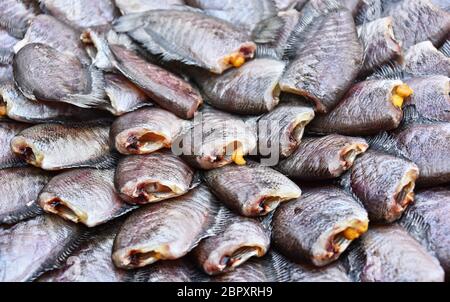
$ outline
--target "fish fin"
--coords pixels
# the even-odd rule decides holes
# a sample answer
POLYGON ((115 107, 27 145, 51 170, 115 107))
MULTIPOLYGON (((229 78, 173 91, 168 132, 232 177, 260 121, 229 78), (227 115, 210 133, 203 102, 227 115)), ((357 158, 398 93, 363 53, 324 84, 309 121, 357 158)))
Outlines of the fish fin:
POLYGON ((302 41, 301 35, 313 21, 317 17, 321 14, 316 11, 316 13, 309 14, 301 17, 295 28, 292 32, 286 43, 286 46, 283 53, 283 59, 289 60, 295 57, 297 53, 298 43, 302 41))
POLYGON ((339 186, 340 186, 345 189, 343 190, 350 191, 351 191, 351 175, 352 169, 350 169, 344 173, 337 181, 339 186))
POLYGON ((27 206, 8 214, 0 216, 0 225, 5 224, 10 225, 15 224, 23 220, 29 219, 42 214, 43 213, 43 209, 41 208, 37 202, 33 202, 31 206, 27 206))
POLYGON ((142 13, 137 13, 124 15, 120 17, 114 22, 113 23, 113 30, 119 33, 124 33, 132 31, 137 29, 145 25, 144 16, 145 18, 146 13, 144 12, 142 13))
POLYGON ((128 35, 120 33, 117 33, 113 30, 109 30, 106 35, 106 41, 110 44, 114 44, 123 46, 129 50, 136 51, 138 50, 138 47, 128 35))
POLYGON ((289 260, 281 254, 272 250, 270 253, 271 262, 273 271, 275 276, 276 282, 287 282, 291 281, 292 271, 296 269, 294 265, 293 266, 290 260, 289 260))
POLYGON ((106 97, 105 88, 104 90, 105 84, 103 72, 94 66, 90 66, 91 82, 91 89, 90 93, 86 95, 82 94, 76 94, 67 96, 63 100, 68 103, 83 108, 101 107, 109 102, 106 97))
POLYGON ((376 68, 374 72, 366 79, 371 80, 377 80, 386 79, 395 80, 399 79, 400 80, 408 76, 405 74, 401 65, 395 61, 390 62, 376 68))
POLYGON ((384 131, 375 136, 368 138, 367 139, 368 145, 369 143, 370 148, 377 150, 386 151, 392 150, 395 146, 396 145, 396 141, 385 131, 384 131))
MULTIPOLYGON (((15 167, 23 167, 28 166, 28 163, 27 163, 19 158, 16 159, 18 160, 12 159, 13 160, 8 160, 0 164, 0 169, 10 168, 15 167)), ((1 122, 8 122, 5 120, 1 120, 1 122)))
POLYGON ((255 43, 270 43, 275 42, 280 34, 280 32, 285 24, 284 20, 279 16, 276 16, 263 20, 257 24, 255 28, 252 33, 252 38, 255 43))
POLYGON ((343 264, 349 276, 353 281, 357 282, 361 282, 361 274, 365 267, 367 262, 367 257, 366 253, 363 248, 362 244, 361 239, 356 239, 353 244, 349 246, 347 250, 344 254, 342 258, 343 260, 343 264))
POLYGON ((262 217, 258 217, 257 219, 261 224, 264 230, 270 235, 272 232, 272 223, 274 212, 273 210, 266 215, 262 217))
POLYGON ((447 57, 450 57, 450 40, 446 40, 445 42, 439 50, 447 57))
POLYGON ((215 220, 213 225, 208 231, 208 237, 211 236, 216 236, 221 233, 222 233, 225 228, 229 225, 230 220, 236 217, 236 214, 235 214, 230 210, 226 207, 222 205, 220 205, 220 207, 216 216, 215 215, 215 220))
POLYGON ((193 178, 190 185, 189 190, 193 189, 200 185, 202 182, 203 177, 201 172, 197 170, 197 171, 194 172, 193 178))
POLYGON ((12 62, 13 54, 10 52, 6 50, 2 49, 0 49, 0 64, 6 65, 11 63, 12 62))
POLYGON ((408 208, 403 215, 401 219, 398 223, 400 225, 414 238, 418 241, 424 246, 428 249, 431 253, 433 250, 430 243, 428 239, 429 238, 430 226, 426 221, 425 217, 414 211, 413 208, 408 208))

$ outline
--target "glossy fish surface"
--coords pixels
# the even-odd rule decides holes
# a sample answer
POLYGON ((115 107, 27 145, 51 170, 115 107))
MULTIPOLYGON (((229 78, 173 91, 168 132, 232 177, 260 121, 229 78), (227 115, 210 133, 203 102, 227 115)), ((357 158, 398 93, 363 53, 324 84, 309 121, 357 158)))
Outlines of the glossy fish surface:
POLYGON ((337 133, 345 135, 369 135, 397 128, 399 126, 403 116, 401 108, 405 97, 407 97, 413 93, 411 89, 401 81, 395 80, 380 80, 378 81, 365 81, 355 84, 347 93, 337 106, 328 113, 324 115, 317 115, 315 119, 309 124, 308 130, 315 133, 337 133))
POLYGON ((223 230, 216 235, 204 239, 195 249, 193 253, 196 261, 206 274, 213 275, 223 273, 233 270, 244 263, 252 257, 262 257, 268 250, 270 243, 270 234, 259 221, 248 218, 241 217, 230 213, 230 218, 228 218, 223 230))
POLYGON ((179 118, 170 112, 160 108, 154 107, 150 108, 142 108, 133 112, 128 113, 116 119, 111 127, 110 136, 111 143, 121 154, 147 154, 158 150, 162 148, 170 148, 174 139, 180 134, 183 128, 183 121, 179 118))
POLYGON ((324 266, 336 260, 346 249, 352 241, 368 230, 368 220, 367 213, 364 209, 352 196, 341 189, 333 186, 326 186, 311 189, 304 192, 300 199, 281 205, 275 212, 272 223, 272 242, 275 248, 288 258, 294 261, 306 260, 317 266, 324 266))
POLYGON ((437 75, 441 75, 445 76, 450 77, 450 57, 447 57, 446 55, 435 48, 430 41, 425 41, 410 47, 410 48, 405 54, 403 66, 404 71, 408 74, 415 76, 437 75))
POLYGON ((294 153, 289 157, 281 161, 276 167, 277 170, 289 177, 301 180, 319 180, 337 178, 352 166, 356 157, 367 150, 369 146, 365 140, 361 138, 343 136, 335 134, 331 134, 327 136, 316 138, 304 138, 294 153))
POLYGON ((301 195, 301 191, 299 187, 285 176, 278 172, 266 166, 254 162, 250 162, 246 165, 241 166, 232 164, 205 172, 204 178, 209 187, 214 193, 225 205, 241 215, 246 216, 260 216, 265 215, 277 208, 279 204, 289 200, 297 198, 301 195))
POLYGON ((199 12, 185 9, 175 10, 153 10, 139 14, 123 16, 116 21, 114 29, 118 32, 126 32, 133 38, 145 46, 147 50, 156 55, 161 55, 163 59, 179 61, 191 65, 195 65, 219 74, 231 67, 239 67, 247 60, 253 58, 256 47, 247 34, 225 21, 204 15, 199 12))
POLYGON ((363 54, 362 47, 358 39, 355 25, 351 13, 344 9, 339 9, 318 16, 311 21, 295 40, 299 43, 293 43, 294 58, 288 66, 280 82, 281 90, 287 92, 305 96, 315 104, 318 111, 324 113, 331 110, 351 85, 359 72, 362 64, 363 54), (337 78, 335 74, 341 75, 337 78))
POLYGON ((41 5, 45 11, 61 21, 75 28, 79 29, 98 26, 107 25, 111 23, 114 19, 118 15, 113 0, 97 0, 99 1, 81 0, 76 1, 68 0, 41 0, 41 5))
POLYGON ((115 4, 119 9, 124 16, 128 14, 145 12, 145 11, 157 9, 168 9, 172 7, 170 6, 177 5, 184 5, 184 0, 114 0, 115 4))
POLYGON ((251 152, 256 147, 257 139, 253 128, 245 123, 240 117, 236 116, 205 106, 195 119, 192 127, 184 133, 180 140, 177 140, 176 152, 193 167, 208 170, 224 166, 234 162, 240 164, 245 164, 244 156, 251 152))
POLYGON ((365 282, 440 282, 444 281, 444 272, 437 259, 431 255, 414 239, 401 227, 395 224, 388 226, 374 226, 365 234, 361 238, 355 245, 354 249, 349 252, 348 258, 350 273, 358 280, 365 282))
POLYGON ((233 113, 242 114, 261 114, 272 110, 278 104, 280 91, 278 84, 284 70, 285 63, 277 60, 263 58, 253 60, 248 62, 238 69, 232 69, 227 71, 221 75, 211 75, 203 72, 197 79, 199 86, 206 96, 206 101, 211 105, 219 109, 233 113))
POLYGON ((169 150, 158 151, 148 155, 140 155, 128 156, 120 160, 117 167, 115 177, 115 184, 122 198, 126 201, 133 204, 142 204, 160 201, 182 195, 188 192, 192 185, 194 176, 194 171, 177 156, 173 155, 169 150))
POLYGON ((84 168, 80 169, 75 169, 59 174, 51 179, 39 195, 39 204, 46 212, 55 214, 67 220, 77 223, 81 223, 89 227, 93 227, 97 225, 105 223, 123 214, 131 209, 120 198, 114 186, 114 175, 115 169, 105 169, 84 168))
MULTIPOLYGON (((258 140, 258 144, 259 148, 267 147, 268 149, 272 149, 275 145, 279 144, 279 154, 283 157, 288 157, 297 149, 303 136, 305 127, 312 121, 315 116, 314 110, 310 106, 294 101, 288 101, 284 102, 281 102, 275 109, 259 118, 257 122, 258 140)), ((261 155, 268 155, 266 154, 260 150, 261 155)))
POLYGON ((34 166, 39 167, 45 170, 58 170, 68 168, 76 167, 97 166, 111 159, 110 149, 108 143, 109 126, 100 124, 92 125, 85 123, 84 125, 76 124, 42 124, 31 127, 17 134, 11 141, 11 148, 13 152, 34 166))
POLYGON ((425 118, 435 120, 450 122, 450 78, 446 76, 427 76, 414 78, 407 80, 408 85, 414 90, 414 94, 407 98, 406 104, 410 105, 414 105, 418 113, 425 118))
POLYGON ((39 215, 42 211, 39 207, 37 201, 39 193, 46 184, 51 178, 50 174, 44 173, 35 167, 22 167, 20 168, 9 168, 0 170, 0 180, 2 184, 0 188, 0 224, 13 224, 25 219, 39 215))
POLYGON ((403 213, 414 200, 414 192, 415 182, 419 175, 419 169, 415 164, 407 160, 378 151, 369 150, 356 159, 350 173, 350 183, 352 191, 360 200, 368 212, 370 220, 376 222, 392 222, 400 218, 403 213))
POLYGON ((10 143, 13 138, 23 130, 30 126, 22 123, 5 122, 1 122, 0 125, 0 168, 2 169, 7 167, 22 166, 26 163, 11 150, 10 143))
POLYGON ((203 238, 208 234, 208 230, 214 226, 219 204, 206 187, 202 185, 192 190, 188 193, 169 202, 158 203, 144 206, 132 213, 123 224, 115 240, 112 255, 112 260, 117 267, 128 269, 146 266, 160 260, 173 260, 183 257, 198 244, 199 240, 203 238))
POLYGON ((415 202, 409 209, 402 219, 402 225, 409 230, 412 235, 421 242, 424 240, 427 244, 435 253, 446 273, 450 272, 450 252, 448 248, 450 241, 449 234, 450 226, 449 222, 450 190, 444 187, 438 187, 431 189, 418 191, 416 194, 415 202))
POLYGON ((26 123, 64 122, 69 121, 94 120, 104 118, 108 116, 103 112, 97 110, 82 108, 67 103, 51 102, 38 102, 29 100, 16 88, 12 82, 8 82, 6 83, 0 84, 0 108, 4 108, 4 112, 7 117, 13 120, 26 123))
POLYGON ((273 0, 249 0, 245 1, 225 0, 186 0, 185 2, 189 5, 202 9, 206 14, 225 20, 246 31, 247 32, 251 32, 259 22, 272 16, 277 13, 277 7, 273 0))
POLYGON ((110 101, 110 105, 106 109, 116 116, 122 115, 126 113, 134 111, 139 108, 153 105, 149 101, 150 99, 142 90, 137 87, 127 79, 120 75, 111 73, 107 73, 105 76, 105 90, 106 94, 110 101))
POLYGON ((68 258, 63 264, 61 268, 49 272, 45 274, 36 281, 41 282, 122 282, 132 280, 128 272, 117 268, 113 264, 111 260, 111 251, 116 234, 121 224, 113 222, 95 230, 68 258))
POLYGON ((89 64, 90 60, 86 52, 80 39, 80 32, 63 23, 52 16, 42 14, 34 17, 23 39, 14 46, 14 51, 16 53, 27 44, 36 43, 42 43, 62 52, 66 52, 72 54, 85 64, 89 64))
POLYGON ((0 281, 7 282, 33 281, 42 274, 64 261, 77 245, 83 234, 83 230, 75 224, 66 222, 60 218, 52 215, 41 215, 36 217, 14 225, 8 228, 0 228, 0 281))
POLYGON ((103 75, 95 67, 84 65, 78 58, 71 54, 63 52, 44 44, 38 43, 32 43, 26 45, 18 51, 14 58, 13 65, 15 81, 21 91, 28 99, 58 102, 66 102, 81 107, 92 107, 101 105, 107 103, 104 99, 104 84, 103 75), (48 87, 51 82, 51 88, 48 87))
POLYGON ((13 36, 9 34, 7 30, 0 28, 0 64, 11 64, 14 53, 14 46, 19 40, 13 36))

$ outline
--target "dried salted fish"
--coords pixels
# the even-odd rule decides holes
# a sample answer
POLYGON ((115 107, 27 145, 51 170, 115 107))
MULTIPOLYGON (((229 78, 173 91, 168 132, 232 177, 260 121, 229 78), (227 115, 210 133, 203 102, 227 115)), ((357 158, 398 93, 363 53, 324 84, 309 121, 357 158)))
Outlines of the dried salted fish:
POLYGON ((7 168, 5 167, 21 166, 25 164, 25 163, 22 159, 12 152, 10 145, 10 141, 23 130, 30 126, 25 124, 20 123, 8 122, 1 122, 0 125, 0 169, 7 168))
POLYGON ((42 274, 56 267, 65 261, 72 251, 74 250, 85 233, 82 228, 72 223, 66 222, 60 218, 53 215, 39 215, 39 216, 12 226, 8 228, 0 228, 0 280, 6 282, 33 281, 42 274))
POLYGON ((358 155, 365 152, 369 147, 367 142, 363 139, 332 134, 324 137, 314 138, 304 138, 295 152, 289 157, 281 161, 276 167, 277 170, 286 175, 293 178, 306 181, 337 178, 347 170, 352 167, 354 161, 358 155))
POLYGON ((142 155, 128 156, 120 160, 117 167, 115 177, 115 184, 122 198, 126 201, 133 204, 144 204, 163 200, 182 195, 188 192, 193 184, 194 180, 194 171, 177 156, 173 155, 169 150, 158 151, 148 155, 142 155))
POLYGON ((0 27, 0 64, 5 64, 3 65, 9 64, 13 61, 12 60, 14 53, 14 46, 19 40, 13 36, 9 34, 6 30, 0 27))
POLYGON ((301 195, 301 191, 299 187, 285 176, 278 172, 268 167, 252 162, 247 164, 249 165, 241 166, 232 164, 205 172, 204 178, 209 187, 220 200, 236 212, 245 216, 258 216, 265 215, 277 208, 280 203, 297 198, 301 195))
POLYGON ((187 64, 198 66, 219 74, 229 68, 240 66, 253 57, 256 46, 245 32, 242 32, 231 24, 216 18, 207 16, 199 12, 185 9, 154 10, 143 13, 123 16, 116 21, 114 29, 118 32, 122 33, 126 32, 134 39, 141 43, 152 53, 156 55, 161 55, 163 59, 180 61, 187 64))
POLYGON ((174 260, 182 257, 195 247, 201 239, 208 235, 208 231, 214 226, 219 206, 218 202, 206 187, 202 185, 192 190, 188 193, 169 202, 146 205, 135 211, 128 217, 122 226, 115 240, 112 255, 112 260, 117 267, 128 269, 146 266, 160 260, 174 260))
POLYGON ((274 214, 272 225, 272 242, 276 249, 289 258, 295 261, 306 260, 317 266, 324 266, 336 260, 344 252, 351 242, 367 231, 368 227, 368 220, 367 213, 364 209, 352 196, 341 189, 331 186, 312 188, 303 192, 302 197, 294 201, 281 205, 274 214))
POLYGON ((360 82, 351 87, 343 99, 338 104, 335 108, 325 115, 318 115, 309 125, 308 130, 315 133, 337 133, 345 135, 367 135, 376 134, 380 132, 395 129, 399 126, 403 116, 402 109, 403 103, 406 98, 413 94, 413 90, 407 85, 401 81, 397 80, 374 80, 360 82))
POLYGON ((125 15, 135 13, 139 13, 144 12, 149 10, 162 9, 169 9, 173 6, 180 5, 184 5, 184 0, 115 0, 114 2, 124 16, 125 15))
POLYGON ((394 224, 389 226, 374 226, 358 241, 347 256, 351 274, 358 280, 365 282, 444 282, 444 272, 437 259, 431 255, 401 227, 394 224))
POLYGON ((142 108, 136 111, 128 113, 116 119, 111 127, 110 136, 111 143, 121 154, 147 154, 158 150, 162 148, 170 148, 174 140, 181 132, 183 128, 183 121, 169 111, 155 107, 149 108, 142 108))
POLYGON ((31 127, 24 130, 15 136, 11 141, 11 147, 12 151, 31 164, 46 170, 57 170, 76 167, 85 167, 94 166, 99 167, 111 162, 112 158, 108 142, 109 126, 98 123, 84 123, 83 125, 79 124, 42 124, 31 127))
POLYGON ((0 3, 0 27, 4 28, 14 36, 18 38, 22 38, 25 33, 32 18, 39 14, 39 9, 36 1, 30 0, 2 0, 0 3))
POLYGON ((152 265, 141 269, 136 272, 133 281, 142 282, 199 282, 205 280, 205 276, 201 274, 198 270, 190 260, 188 256, 176 260, 172 260, 160 261, 152 265))
POLYGON ((39 194, 39 203, 44 211, 58 215, 67 220, 77 223, 82 223, 89 227, 93 227, 97 225, 105 223, 129 211, 131 207, 127 205, 120 199, 119 195, 114 186, 114 175, 115 169, 80 168, 64 172, 52 178, 39 194))
POLYGON ((0 180, 2 184, 0 188, 0 224, 13 224, 25 219, 39 215, 42 211, 37 202, 38 194, 50 179, 51 175, 33 167, 23 167, 19 168, 9 168, 0 170, 0 180))

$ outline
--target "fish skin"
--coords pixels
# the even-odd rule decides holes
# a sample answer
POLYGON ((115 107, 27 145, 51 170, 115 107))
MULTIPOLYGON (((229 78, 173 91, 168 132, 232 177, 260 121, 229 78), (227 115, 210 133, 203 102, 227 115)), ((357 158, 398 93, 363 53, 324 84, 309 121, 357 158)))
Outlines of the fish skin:
POLYGON ((407 98, 405 104, 408 105, 414 105, 418 113, 423 117, 429 119, 450 122, 450 79, 445 76, 428 76, 408 79, 406 81, 409 87, 414 90, 414 94, 407 98))
POLYGON ((358 35, 364 50, 363 72, 369 72, 373 70, 377 67, 387 63, 390 61, 400 59, 402 56, 401 46, 394 36, 393 27, 393 17, 390 16, 378 19, 361 25, 357 27, 358 35))
POLYGON ((29 126, 25 124, 21 123, 7 122, 1 122, 0 125, 0 169, 17 166, 22 166, 26 164, 26 163, 13 153, 10 147, 10 141, 18 134, 29 126))
POLYGON ((410 234, 420 242, 424 239, 432 250, 435 253, 446 273, 450 272, 450 252, 448 248, 450 243, 450 239, 448 235, 450 230, 448 215, 450 211, 450 189, 443 187, 431 188, 433 189, 422 190, 416 193, 415 203, 411 205, 407 212, 402 218, 401 224, 411 231, 410 234), (415 234, 415 230, 419 224, 421 218, 427 227, 425 234, 415 234))
POLYGON ((126 78, 122 75, 111 73, 105 73, 105 92, 110 101, 110 105, 106 109, 116 116, 120 116, 126 113, 134 111, 142 107, 149 106, 153 105, 149 101, 149 97, 139 88, 137 87, 126 78))
POLYGON ((116 234, 121 224, 116 222, 115 221, 96 229, 90 235, 71 255, 64 263, 61 268, 48 272, 40 277, 37 281, 40 282, 125 282, 130 280, 129 272, 116 268, 111 261, 111 251, 116 234))
POLYGON ((66 222, 60 218, 53 215, 48 215, 44 214, 23 222, 19 223, 8 228, 0 228, 0 280, 3 282, 15 282, 32 281, 45 272, 52 269, 67 258, 83 236, 84 232, 82 228, 74 224, 66 222))
POLYGON ((175 145, 176 149, 172 145, 172 151, 176 151, 189 165, 199 169, 209 170, 224 166, 232 163, 232 153, 237 147, 241 147, 241 151, 244 156, 251 152, 255 149, 257 139, 253 128, 245 123, 240 117, 223 112, 212 108, 208 106, 204 106, 195 119, 191 128, 184 132, 175 145))
POLYGON ((160 260, 173 260, 183 257, 197 245, 200 239, 204 238, 215 223, 215 216, 218 210, 218 202, 205 186, 201 185, 188 193, 169 202, 157 203, 144 206, 133 212, 126 220, 122 226, 115 240, 112 255, 112 259, 116 267, 131 269, 148 265, 160 260))
POLYGON ((369 147, 366 141, 361 138, 351 137, 331 134, 324 137, 316 138, 304 138, 295 152, 289 157, 281 161, 275 168, 282 173, 289 177, 301 180, 311 181, 312 180, 320 180, 336 178, 340 176, 353 165, 354 160, 359 153, 364 153, 369 147), (350 152, 343 154, 348 148, 350 152), (347 154, 349 157, 345 158, 347 154))
POLYGON ((265 113, 273 110, 279 101, 279 96, 280 92, 278 84, 285 67, 285 63, 281 61, 265 58, 260 58, 248 62, 238 69, 231 69, 220 75, 215 75, 202 72, 195 77, 196 81, 206 97, 207 102, 214 107, 229 112, 239 114, 250 114, 255 115, 265 113))
POLYGON ((301 15, 296 9, 291 9, 286 11, 281 11, 275 16, 261 21, 252 32, 252 37, 255 43, 257 43, 256 57, 272 57, 281 60, 283 59, 285 51, 289 44, 289 39, 296 28, 301 15))
POLYGON ((273 16, 277 14, 277 8, 276 3, 272 0, 249 0, 245 1, 225 0, 185 0, 186 4, 203 10, 207 14, 217 18, 222 19, 244 30, 249 33, 252 32, 256 25, 261 21, 273 16))
POLYGON ((282 91, 305 96, 315 103, 317 110, 322 113, 329 112, 338 102, 355 80, 362 66, 363 52, 362 47, 358 39, 353 17, 349 11, 344 9, 339 9, 316 17, 296 38, 297 43, 292 44, 291 49, 294 48, 295 56, 288 66, 280 82, 280 86, 282 91), (336 79, 335 74, 341 75, 336 79))
POLYGON ((272 243, 277 250, 293 261, 307 261, 316 266, 324 266, 338 259, 352 241, 343 237, 339 234, 356 223, 368 224, 367 212, 352 196, 341 189, 333 186, 326 186, 305 190, 301 198, 282 205, 275 212, 272 223, 272 243), (335 240, 342 241, 335 244, 335 240))
POLYGON ((149 108, 142 108, 124 115, 116 119, 111 126, 110 137, 111 145, 115 147, 121 154, 148 154, 165 147, 170 148, 174 140, 181 132, 183 128, 183 121, 172 113, 163 109, 155 107, 149 108), (151 142, 151 144, 139 146, 139 140, 144 140, 144 142, 151 142), (147 140, 145 136, 153 134, 156 138, 151 137, 147 140))
POLYGON ((193 254, 196 261, 203 271, 209 275, 213 275, 225 273, 233 270, 243 264, 252 257, 261 257, 265 255, 269 248, 270 242, 270 234, 259 221, 231 214, 227 221, 226 225, 223 230, 215 235, 205 239, 194 249, 193 254), (251 248, 252 249, 241 254, 241 249, 251 248))
POLYGON ((184 5, 184 0, 114 0, 115 4, 119 9, 123 15, 135 13, 141 13, 149 10, 160 9, 168 9, 176 5, 184 5))
POLYGON ((17 38, 22 38, 25 33, 32 18, 39 14, 39 9, 37 4, 35 1, 25 0, 3 0, 0 4, 0 26, 6 29, 9 33, 17 38))
POLYGON ((191 119, 203 101, 199 93, 188 82, 174 74, 158 66, 145 61, 132 52, 119 45, 111 45, 110 48, 115 57, 119 62, 120 66, 116 66, 128 79, 134 83, 150 96, 153 101, 162 107, 174 113, 181 118, 191 119))
POLYGON ((65 219, 76 223, 80 223, 89 227, 93 227, 108 222, 132 209, 120 199, 119 195, 114 186, 114 177, 115 169, 109 169, 81 168, 64 172, 52 178, 39 194, 39 204, 46 212, 55 214, 65 219))
POLYGON ((282 101, 275 109, 259 118, 257 122, 258 140, 258 144, 260 148, 264 143, 269 149, 275 143, 279 143, 279 154, 283 157, 288 157, 298 148, 304 133, 304 128, 312 121, 315 116, 313 108, 296 101, 282 101))
POLYGON ((448 144, 450 141, 450 123, 421 124, 417 123, 413 123, 393 133, 393 138, 397 148, 403 156, 415 163, 419 167, 420 175, 416 183, 419 186, 434 186, 449 182, 450 178, 450 149, 448 144))
POLYGON ((276 6, 279 11, 284 11, 289 9, 293 9, 299 2, 302 2, 299 0, 274 0, 276 6))
POLYGON ((11 141, 11 148, 15 154, 22 155, 28 163, 46 170, 59 170, 68 168, 97 166, 108 160, 112 160, 108 140, 109 126, 99 124, 91 125, 87 122, 82 125, 78 124, 41 124, 33 126, 24 130, 15 136, 11 141))
POLYGON ((315 267, 307 263, 295 263, 289 260, 282 255, 272 250, 270 253, 271 262, 277 276, 277 282, 353 282, 347 273, 344 265, 342 261, 336 261, 324 267, 315 267))
POLYGON ((400 125, 403 115, 402 110, 394 105, 392 101, 393 92, 396 87, 404 83, 399 80, 370 80, 357 83, 351 87, 344 97, 335 108, 325 115, 317 115, 313 121, 308 125, 308 131, 315 133, 327 134, 334 133, 357 136, 362 135, 372 135, 381 132, 395 129, 400 125))
POLYGON ((445 55, 434 47, 430 41, 425 41, 412 46, 409 49, 405 54, 404 62, 402 67, 405 72, 413 76, 440 75, 450 77, 450 58, 445 56, 445 55))
POLYGON ((42 213, 42 211, 37 202, 38 194, 50 179, 51 175, 33 167, 22 167, 18 168, 8 168, 0 170, 0 180, 2 184, 0 188, 0 225, 5 224, 14 224, 23 220, 34 217, 42 213))
POLYGON ((144 268, 140 269, 136 272, 136 276, 134 281, 141 282, 195 282, 204 281, 205 277, 201 275, 187 256, 180 259, 160 261, 144 268))
POLYGON ((450 12, 450 2, 449 4, 448 0, 432 0, 432 3, 438 7, 448 12, 450 12))
POLYGON ((81 108, 67 103, 47 102, 37 102, 29 100, 16 88, 12 82, 8 82, 6 83, 0 84, 0 106, 5 106, 6 116, 11 119, 19 122, 30 123, 60 122, 88 120, 106 119, 109 117, 102 111, 93 109, 81 108))
POLYGON ((153 10, 139 14, 123 16, 116 21, 114 28, 119 33, 126 32, 133 38, 145 46, 147 50, 156 55, 161 55, 164 60, 177 61, 201 67, 215 73, 221 74, 232 66, 226 58, 234 53, 238 53, 247 60, 253 58, 256 46, 245 32, 241 31, 228 22, 205 15, 199 12, 185 9, 172 10, 153 10), (172 46, 176 43, 176 47, 172 46))
POLYGON ((193 182, 194 175, 194 171, 177 156, 173 155, 169 150, 158 151, 148 155, 135 155, 125 157, 119 161, 116 171, 115 178, 116 187, 122 199, 131 204, 145 204, 164 200, 182 195, 189 191, 193 182), (158 187, 155 192, 155 184, 164 187, 163 191, 158 187), (147 192, 146 187, 150 187, 147 192))
POLYGON ((400 226, 394 224, 386 226, 372 226, 368 232, 364 234, 349 253, 346 260, 348 261, 350 273, 355 276, 357 280, 364 282, 440 282, 444 281, 444 272, 437 259, 430 254, 400 226))
POLYGON ((0 64, 6 65, 11 63, 13 58, 14 52, 14 46, 19 40, 13 36, 8 33, 8 31, 0 27, 0 64))
POLYGON ((41 6, 45 12, 53 16, 63 22, 77 29, 82 29, 84 28, 101 26, 110 24, 118 15, 116 8, 112 0, 95 0, 97 1, 83 0, 74 1, 70 0, 40 0, 41 6))
POLYGON ((270 262, 265 259, 251 259, 242 265, 237 267, 235 270, 222 274, 214 276, 211 280, 213 282, 276 282, 276 277, 273 273, 270 262))
POLYGON ((391 223, 400 218, 409 205, 414 199, 414 193, 412 193, 412 199, 405 206, 396 200, 396 196, 401 192, 401 188, 411 183, 412 185, 407 192, 413 192, 415 181, 419 175, 419 168, 413 163, 404 159, 397 157, 378 151, 370 150, 357 158, 350 173, 350 185, 352 191, 362 203, 367 211, 370 219, 373 222, 391 223))
POLYGON ((90 59, 80 39, 80 32, 74 29, 51 16, 42 14, 33 18, 23 39, 14 46, 14 52, 16 53, 23 47, 28 44, 35 43, 40 43, 45 44, 59 51, 69 53, 77 57, 84 64, 90 64, 90 59))
POLYGON ((79 107, 89 108, 105 104, 107 101, 103 99, 105 95, 104 90, 103 76, 100 71, 93 67, 85 65, 76 57, 71 54, 61 52, 47 45, 39 43, 30 43, 21 48, 15 56, 13 62, 14 78, 18 87, 25 96, 31 100, 37 100, 70 103, 79 107), (51 82, 52 89, 48 89, 51 82))
POLYGON ((12 65, 1 65, 0 63, 0 84, 2 84, 6 82, 9 82, 13 80, 13 74, 12 65))
POLYGON ((292 199, 298 198, 301 194, 301 190, 296 184, 280 173, 266 166, 261 165, 255 162, 250 162, 246 165, 240 166, 232 164, 204 172, 204 180, 214 194, 228 207, 237 213, 244 216, 263 216, 276 209, 279 204, 292 199))

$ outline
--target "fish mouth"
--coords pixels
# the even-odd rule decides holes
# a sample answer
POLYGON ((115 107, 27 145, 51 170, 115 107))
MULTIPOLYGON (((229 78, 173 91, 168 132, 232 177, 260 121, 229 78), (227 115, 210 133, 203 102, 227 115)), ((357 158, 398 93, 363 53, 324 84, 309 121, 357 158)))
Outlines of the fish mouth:
POLYGON ((230 254, 232 255, 225 255, 221 258, 220 263, 218 266, 219 272, 226 272, 232 270, 240 265, 252 257, 257 256, 255 257, 260 257, 264 255, 264 252, 262 248, 258 246, 244 246, 237 249, 230 254))
POLYGON ((233 141, 226 146, 222 148, 222 150, 216 154, 212 156, 208 156, 207 160, 211 166, 215 167, 219 167, 229 163, 233 162, 238 165, 245 165, 246 161, 244 158, 245 153, 246 153, 242 143, 238 141, 233 141))
POLYGON ((113 260, 118 267, 128 269, 142 267, 152 264, 158 261, 158 260, 165 259, 163 252, 157 248, 155 249, 151 249, 147 250, 143 249, 134 249, 129 251, 125 254, 123 258, 117 255, 113 254, 113 260))
POLYGON ((323 266, 338 258, 341 253, 345 251, 352 241, 358 238, 368 230, 368 221, 357 220, 351 221, 333 229, 330 233, 324 233, 314 245, 313 248, 313 256, 312 262, 317 266, 323 266))
POLYGON ((151 131, 148 131, 141 135, 135 134, 128 135, 124 144, 124 148, 128 153, 133 154, 141 154, 150 153, 158 150, 164 147, 170 147, 170 144, 167 139, 163 134, 151 131))
POLYGON ((181 195, 184 191, 179 188, 168 184, 164 184, 158 181, 147 181, 149 182, 144 182, 138 185, 132 195, 138 204, 143 204, 158 201, 164 199, 181 195))
POLYGON ((25 139, 20 137, 17 137, 12 139, 11 144, 11 148, 14 153, 20 158, 28 163, 29 163, 37 167, 40 167, 42 163, 44 156, 33 146, 27 143, 25 139))
POLYGON ((300 141, 303 136, 305 128, 312 120, 314 117, 314 113, 313 111, 309 113, 305 113, 297 117, 295 121, 292 123, 289 137, 291 142, 295 142, 296 143, 300 142, 300 141))
POLYGON ((262 215, 268 214, 272 211, 277 208, 280 203, 286 199, 280 196, 263 196, 257 203, 258 207, 257 212, 257 214, 262 215))
POLYGON ((71 221, 75 223, 82 222, 86 222, 87 218, 86 214, 76 209, 68 203, 58 197, 54 197, 45 201, 41 201, 40 203, 44 210, 51 213, 55 214, 67 220, 71 221))
POLYGON ((7 105, 3 98, 2 93, 1 95, 1 90, 0 93, 0 116, 6 116, 7 114, 7 105))
POLYGON ((349 169, 353 164, 357 156, 367 150, 367 145, 361 144, 352 144, 347 146, 341 151, 340 156, 341 165, 344 170, 344 171, 349 169))
POLYGON ((394 220, 399 217, 414 200, 414 194, 415 182, 418 177, 418 170, 412 169, 405 174, 393 196, 394 206, 393 210, 395 214, 394 220))

